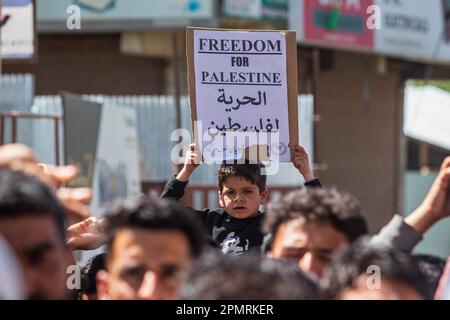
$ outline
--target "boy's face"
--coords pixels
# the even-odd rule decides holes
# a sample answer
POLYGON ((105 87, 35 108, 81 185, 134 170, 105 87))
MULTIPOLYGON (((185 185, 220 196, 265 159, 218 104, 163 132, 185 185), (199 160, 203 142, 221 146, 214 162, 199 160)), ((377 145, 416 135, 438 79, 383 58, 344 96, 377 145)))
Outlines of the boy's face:
POLYGON ((259 206, 267 201, 268 193, 267 189, 261 192, 258 186, 250 181, 242 177, 229 177, 224 181, 222 190, 219 193, 219 204, 226 212, 229 216, 239 219, 245 219, 253 216, 259 211, 259 206))

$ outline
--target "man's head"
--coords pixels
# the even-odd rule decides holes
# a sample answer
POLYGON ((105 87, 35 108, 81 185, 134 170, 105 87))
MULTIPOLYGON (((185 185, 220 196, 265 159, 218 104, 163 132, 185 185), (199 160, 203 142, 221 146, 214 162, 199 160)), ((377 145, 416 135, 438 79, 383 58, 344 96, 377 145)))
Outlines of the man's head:
POLYGON ((261 204, 264 204, 268 197, 268 192, 266 188, 266 184, 267 176, 263 174, 264 164, 222 164, 218 170, 219 190, 219 204, 225 211, 229 215, 238 219, 244 219, 256 215, 261 204))
POLYGON ((334 189, 309 189, 305 188, 299 191, 292 192, 277 202, 270 204, 263 226, 265 233, 273 235, 272 243, 267 255, 272 258, 295 260, 303 271, 313 273, 320 278, 331 261, 333 252, 342 245, 352 242, 362 235, 367 233, 366 219, 362 216, 359 204, 356 198, 346 193, 341 193, 334 189))
POLYGON ((127 300, 144 299, 174 299, 178 298, 179 287, 193 260, 200 255, 204 243, 203 231, 195 217, 190 210, 165 201, 154 203, 143 201, 133 208, 120 207, 108 219, 108 228, 109 242, 106 260, 106 271, 100 271, 97 276, 97 294, 99 299, 127 300))
POLYGON ((338 251, 322 282, 324 290, 324 298, 329 299, 354 300, 406 300, 429 299, 433 296, 426 278, 413 258, 405 253, 400 252, 386 246, 378 246, 370 245, 369 239, 362 238, 356 242, 338 251))
POLYGON ((315 282, 290 262, 265 259, 261 259, 259 255, 250 254, 238 257, 234 257, 211 251, 196 262, 187 280, 182 287, 181 294, 181 299, 198 300, 313 300, 318 298, 318 287, 315 282))
POLYGON ((69 264, 73 261, 70 253, 65 246, 64 212, 62 207, 50 189, 38 180, 18 172, 14 172, 6 169, 0 169, 0 232, 10 244, 17 256, 23 270, 28 298, 33 299, 65 299, 69 297, 66 281, 66 270, 69 264))

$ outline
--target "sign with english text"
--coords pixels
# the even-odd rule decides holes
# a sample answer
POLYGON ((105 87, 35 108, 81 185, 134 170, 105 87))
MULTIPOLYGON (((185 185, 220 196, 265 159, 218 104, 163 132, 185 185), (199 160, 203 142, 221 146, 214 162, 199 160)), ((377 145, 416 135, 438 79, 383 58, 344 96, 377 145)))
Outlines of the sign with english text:
MULTIPOLYGON (((286 162, 291 161, 291 148, 298 143, 297 104, 297 65, 295 33, 284 31, 255 31, 247 30, 237 31, 213 29, 195 29, 189 28, 187 32, 188 46, 189 85, 194 136, 201 149, 205 162, 243 159, 254 160, 248 154, 253 150, 267 150, 266 160, 286 162)), ((258 153, 259 159, 266 158, 258 153)))

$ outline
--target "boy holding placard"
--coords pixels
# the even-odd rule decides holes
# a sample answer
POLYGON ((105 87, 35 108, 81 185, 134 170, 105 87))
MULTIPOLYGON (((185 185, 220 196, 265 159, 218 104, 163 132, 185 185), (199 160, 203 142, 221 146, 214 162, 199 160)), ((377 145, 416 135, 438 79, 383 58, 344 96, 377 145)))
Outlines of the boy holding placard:
POLYGON ((219 200, 220 209, 206 209, 196 212, 206 224, 208 237, 226 254, 240 255, 252 248, 261 246, 263 239, 261 225, 264 215, 258 208, 268 200, 268 191, 266 187, 266 169, 261 161, 269 160, 273 163, 292 162, 304 177, 307 186, 320 186, 320 182, 311 173, 308 156, 303 148, 298 146, 297 47, 295 32, 289 31, 265 31, 188 28, 186 34, 189 90, 192 126, 196 144, 191 145, 186 157, 184 166, 178 175, 170 180, 163 191, 162 198, 170 198, 181 199, 191 174, 202 161, 209 162, 237 159, 254 159, 254 150, 258 155, 253 164, 222 164, 218 170, 219 200))
MULTIPOLYGON (((260 247, 264 236, 261 230, 261 225, 264 215, 258 208, 268 200, 268 191, 266 187, 266 177, 263 173, 264 165, 260 163, 253 164, 222 164, 218 170, 219 198, 219 209, 196 210, 195 212, 205 223, 208 235, 214 243, 218 245, 224 254, 240 255, 255 247, 260 247)), ((177 200, 182 198, 190 176, 202 161, 202 157, 196 144, 191 144, 186 156, 183 168, 177 176, 172 178, 166 185, 161 198, 173 198, 177 200)), ((305 180, 305 186, 312 187, 321 187, 320 180, 314 177, 310 168, 308 156, 303 147, 297 146, 295 150, 293 163, 305 180)))

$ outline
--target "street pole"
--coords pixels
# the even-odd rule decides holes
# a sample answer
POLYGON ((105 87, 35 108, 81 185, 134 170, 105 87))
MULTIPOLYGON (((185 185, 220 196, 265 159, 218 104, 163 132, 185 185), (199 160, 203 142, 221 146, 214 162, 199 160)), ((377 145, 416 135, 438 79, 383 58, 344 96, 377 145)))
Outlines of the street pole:
MULTIPOLYGON (((2 63, 1 46, 1 37, 2 31, 1 31, 2 29, 0 28, 0 76, 2 73, 2 63)), ((2 11, 2 0, 0 0, 0 21, 1 23, 2 11)))

